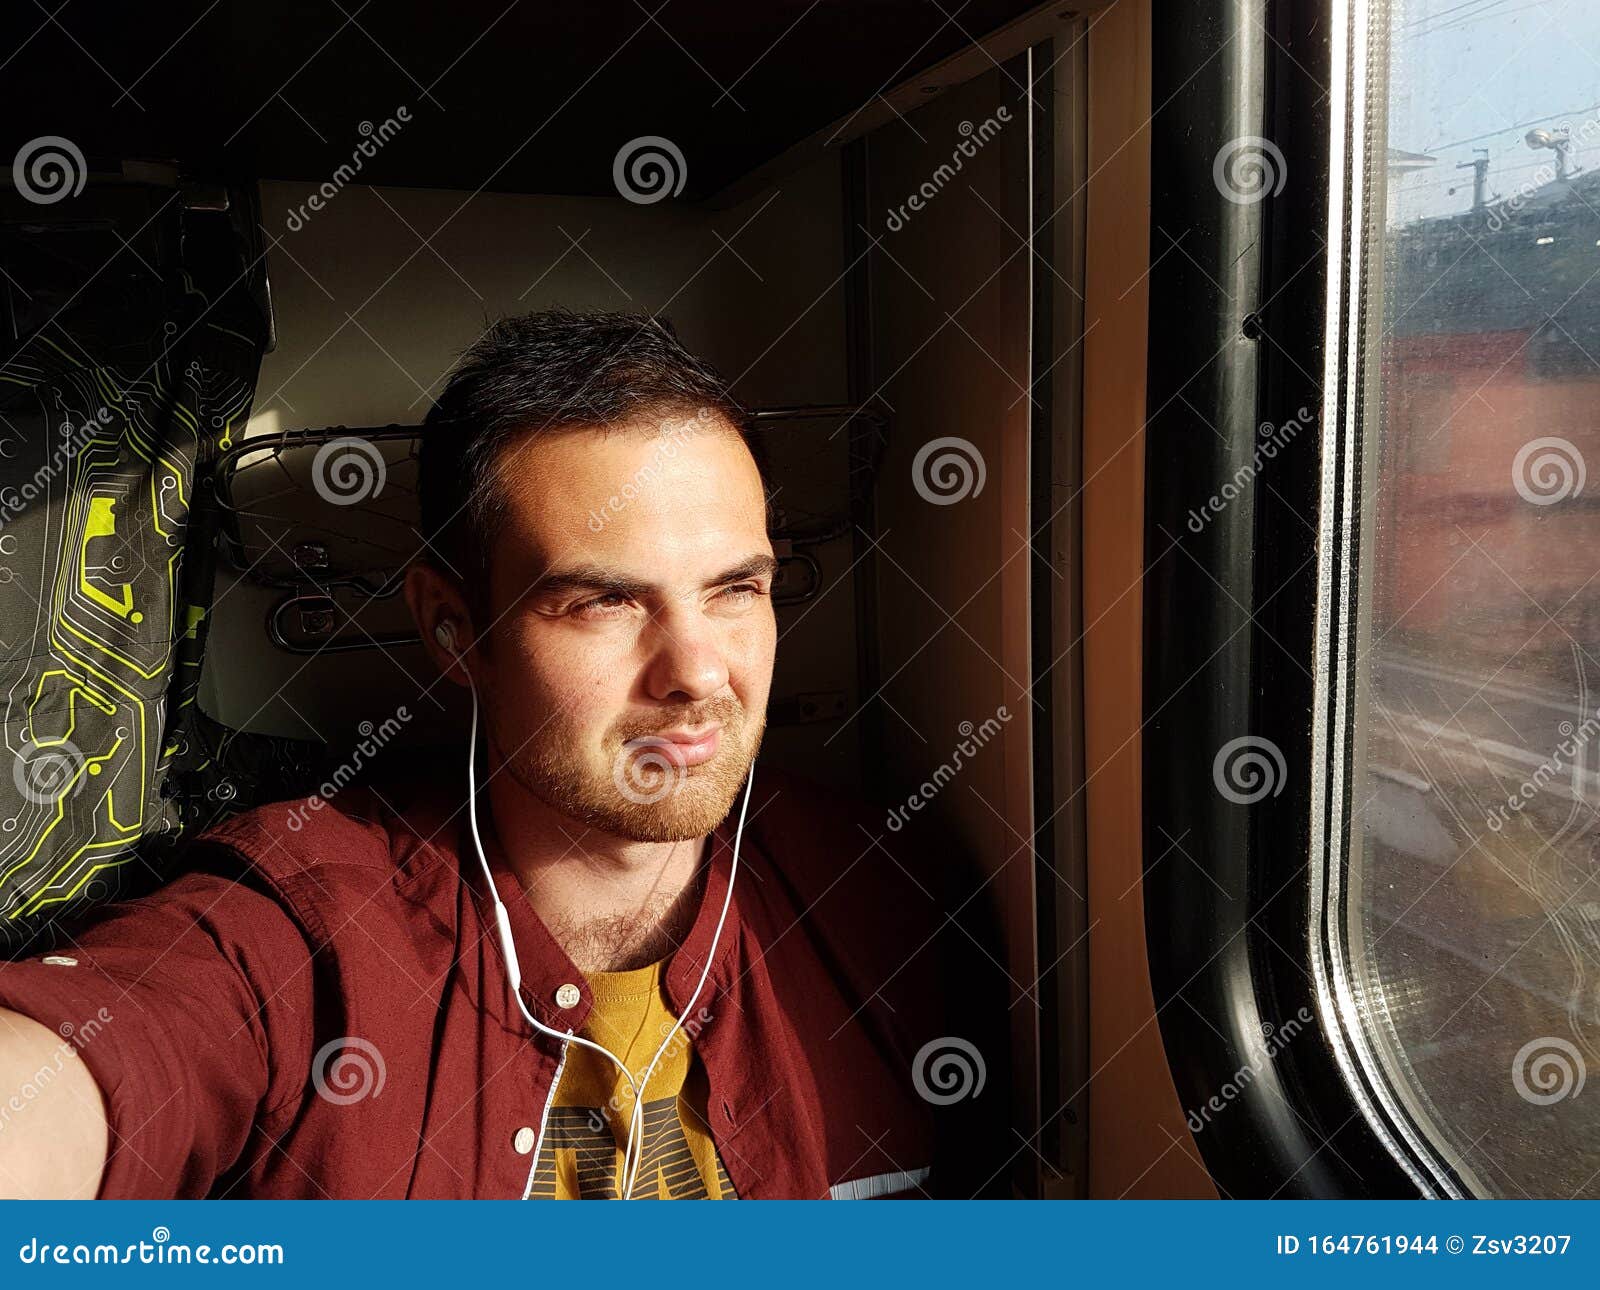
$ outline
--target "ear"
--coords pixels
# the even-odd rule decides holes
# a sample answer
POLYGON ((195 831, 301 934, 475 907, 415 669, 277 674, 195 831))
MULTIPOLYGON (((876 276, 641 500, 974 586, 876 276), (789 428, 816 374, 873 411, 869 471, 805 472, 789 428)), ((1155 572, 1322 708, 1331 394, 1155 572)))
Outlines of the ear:
POLYGON ((460 685, 468 684, 465 660, 475 641, 471 620, 464 598, 453 580, 425 561, 418 560, 408 569, 404 581, 404 593, 421 638, 422 645, 441 672, 460 685), (454 639, 454 649, 448 648, 441 638, 441 629, 447 626, 454 639))

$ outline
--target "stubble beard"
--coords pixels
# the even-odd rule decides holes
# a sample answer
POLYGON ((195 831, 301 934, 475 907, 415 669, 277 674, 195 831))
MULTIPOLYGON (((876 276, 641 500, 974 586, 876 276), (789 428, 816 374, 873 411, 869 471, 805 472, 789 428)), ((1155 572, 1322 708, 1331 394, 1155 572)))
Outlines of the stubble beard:
POLYGON ((678 842, 703 838, 730 814, 764 735, 765 711, 752 719, 747 712, 737 724, 724 723, 716 757, 694 768, 671 765, 647 746, 630 746, 611 740, 599 765, 574 755, 567 740, 533 740, 501 762, 520 786, 555 810, 589 828, 614 836, 640 842, 678 842))

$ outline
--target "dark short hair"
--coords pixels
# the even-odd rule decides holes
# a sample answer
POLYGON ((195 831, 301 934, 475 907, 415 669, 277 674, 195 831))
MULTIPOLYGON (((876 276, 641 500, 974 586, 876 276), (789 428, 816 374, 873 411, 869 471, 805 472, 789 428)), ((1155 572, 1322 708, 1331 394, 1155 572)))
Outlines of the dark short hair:
POLYGON ((490 551, 505 514, 506 500, 497 485, 496 466, 504 449, 526 437, 580 428, 609 428, 648 418, 705 414, 728 422, 750 448, 768 498, 768 462, 746 411, 711 364, 686 349, 668 319, 627 312, 580 312, 559 308, 501 319, 465 351, 422 427, 418 483, 421 525, 429 546, 422 554, 443 571, 459 574, 476 609, 484 609, 490 551))

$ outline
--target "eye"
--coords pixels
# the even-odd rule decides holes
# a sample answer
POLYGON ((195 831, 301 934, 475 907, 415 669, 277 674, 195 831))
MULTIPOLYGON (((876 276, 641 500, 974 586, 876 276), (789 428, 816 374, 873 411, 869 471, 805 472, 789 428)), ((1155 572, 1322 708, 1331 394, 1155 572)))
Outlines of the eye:
POLYGON ((724 598, 728 598, 736 605, 749 603, 752 599, 767 594, 758 584, 739 584, 725 589, 721 594, 724 598))
POLYGON ((629 598, 619 591, 601 595, 573 606, 571 612, 584 617, 599 617, 616 616, 606 611, 626 606, 629 598))

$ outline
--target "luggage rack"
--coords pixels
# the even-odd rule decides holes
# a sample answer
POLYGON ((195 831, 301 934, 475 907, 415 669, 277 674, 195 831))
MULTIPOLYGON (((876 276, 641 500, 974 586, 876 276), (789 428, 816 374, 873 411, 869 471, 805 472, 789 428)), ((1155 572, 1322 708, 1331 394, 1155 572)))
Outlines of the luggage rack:
MULTIPOLYGON (((394 424, 368 428, 331 427, 289 430, 249 438, 226 448, 217 460, 216 479, 220 550, 227 566, 256 585, 284 591, 265 614, 265 632, 275 648, 297 655, 389 648, 419 643, 415 630, 370 631, 355 620, 369 608, 395 600, 403 585, 404 572, 423 540, 415 525, 415 472, 422 426, 394 424), (270 471, 278 474, 280 487, 240 498, 241 483, 265 481, 270 471)), ((821 404, 758 408, 750 417, 756 427, 811 421, 838 421, 817 456, 842 454, 848 462, 847 506, 836 513, 805 508, 802 498, 792 501, 793 516, 776 505, 772 538, 780 561, 773 603, 783 607, 809 602, 822 591, 823 568, 810 549, 851 535, 870 496, 887 442, 890 421, 882 411, 867 405, 821 404), (847 446, 833 445, 841 431, 849 430, 847 446)))

